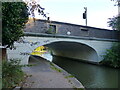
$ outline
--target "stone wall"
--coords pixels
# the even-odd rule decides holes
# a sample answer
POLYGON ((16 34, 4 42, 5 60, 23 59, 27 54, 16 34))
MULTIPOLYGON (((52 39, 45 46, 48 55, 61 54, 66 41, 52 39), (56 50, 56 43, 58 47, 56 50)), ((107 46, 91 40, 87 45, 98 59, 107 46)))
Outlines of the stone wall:
POLYGON ((85 26, 73 24, 61 22, 52 21, 50 22, 51 21, 41 20, 37 20, 34 22, 30 23, 26 25, 26 29, 23 31, 27 32, 40 33, 46 33, 46 32, 49 28, 50 25, 56 26, 56 34, 61 35, 69 35, 74 36, 89 37, 99 38, 110 39, 117 39, 119 38, 119 34, 115 31, 111 30, 98 28, 87 26, 85 26))

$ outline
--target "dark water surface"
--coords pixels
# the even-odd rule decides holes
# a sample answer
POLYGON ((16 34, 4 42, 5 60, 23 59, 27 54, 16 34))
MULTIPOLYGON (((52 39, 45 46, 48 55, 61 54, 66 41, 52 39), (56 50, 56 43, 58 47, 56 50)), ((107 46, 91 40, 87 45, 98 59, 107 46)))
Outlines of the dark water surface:
POLYGON ((114 69, 109 67, 101 66, 90 64, 85 63, 72 59, 65 58, 61 57, 58 57, 54 56, 52 62, 53 62, 62 68, 76 77, 85 87, 90 88, 118 88, 118 70, 120 69, 114 69))

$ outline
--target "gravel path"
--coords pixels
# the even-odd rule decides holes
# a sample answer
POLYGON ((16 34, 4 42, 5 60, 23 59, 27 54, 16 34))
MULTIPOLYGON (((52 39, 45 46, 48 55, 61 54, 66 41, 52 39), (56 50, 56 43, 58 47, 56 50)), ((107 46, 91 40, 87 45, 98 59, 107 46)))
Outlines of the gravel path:
POLYGON ((35 65, 31 67, 27 67, 23 68, 24 72, 26 72, 29 76, 25 81, 23 85, 22 84, 22 88, 84 88, 82 84, 75 78, 73 77, 65 71, 56 65, 42 58, 38 57, 36 57, 32 56, 30 59, 30 64, 31 64, 35 65))

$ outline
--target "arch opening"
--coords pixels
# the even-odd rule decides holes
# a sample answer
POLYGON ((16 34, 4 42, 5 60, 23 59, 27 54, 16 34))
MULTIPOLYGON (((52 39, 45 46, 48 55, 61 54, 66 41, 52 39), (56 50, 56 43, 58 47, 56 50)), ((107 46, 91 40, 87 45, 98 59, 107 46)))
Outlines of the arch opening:
POLYGON ((99 61, 98 58, 97 52, 91 47, 85 44, 76 42, 62 41, 56 41, 58 42, 53 42, 49 44, 44 45, 46 46, 51 50, 53 55, 58 56, 66 57, 69 58, 76 59, 84 61, 93 62, 98 62, 99 61))

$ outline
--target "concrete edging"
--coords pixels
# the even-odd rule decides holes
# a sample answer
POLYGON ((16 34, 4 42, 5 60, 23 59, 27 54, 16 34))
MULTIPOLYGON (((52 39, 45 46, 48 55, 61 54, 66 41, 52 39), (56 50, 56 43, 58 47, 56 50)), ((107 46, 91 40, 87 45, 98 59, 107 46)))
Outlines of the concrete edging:
POLYGON ((104 41, 108 41, 119 42, 120 40, 112 39, 106 39, 93 37, 86 37, 76 36, 64 35, 50 34, 37 33, 25 32, 24 31, 24 35, 27 36, 31 36, 44 37, 49 37, 62 38, 67 38, 74 39, 78 39, 91 40, 104 41))

